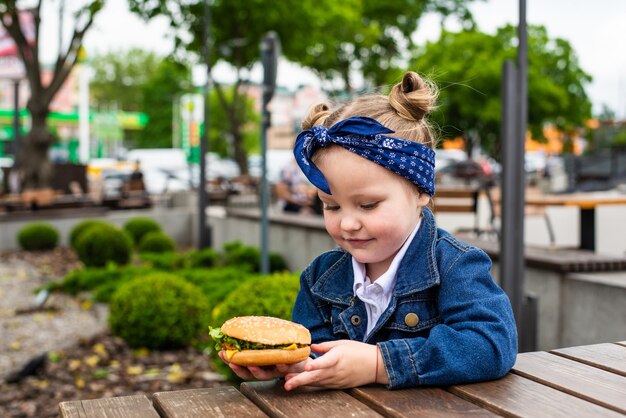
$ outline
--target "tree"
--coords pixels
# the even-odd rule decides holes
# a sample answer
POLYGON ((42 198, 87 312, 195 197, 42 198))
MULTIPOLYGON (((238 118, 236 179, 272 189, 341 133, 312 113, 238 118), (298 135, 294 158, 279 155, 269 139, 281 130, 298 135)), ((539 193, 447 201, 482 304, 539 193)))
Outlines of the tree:
MULTIPOLYGON (((376 84, 391 70, 401 63, 404 51, 412 44, 410 36, 415 30, 420 16, 427 11, 459 15, 464 22, 472 22, 465 4, 472 0, 390 0, 383 3, 375 0, 287 0, 279 1, 216 0, 211 2, 211 62, 224 61, 232 65, 237 80, 229 87, 214 83, 220 102, 226 111, 233 140, 234 156, 243 172, 247 172, 247 163, 241 131, 247 113, 235 110, 245 108, 238 101, 244 96, 247 77, 253 64, 259 61, 259 43, 265 33, 273 29, 281 40, 283 54, 287 59, 311 68, 326 80, 342 79, 346 91, 351 91, 353 72, 359 72, 368 80, 376 84)), ((176 43, 180 48, 200 53, 204 36, 204 1, 172 2, 165 0, 130 0, 131 9, 147 18, 163 15, 168 16, 174 29, 194 34, 190 41, 185 41, 185 36, 178 36, 176 43)))
MULTIPOLYGON (((33 12, 35 37, 33 42, 28 42, 19 18, 20 6, 26 3, 15 0, 5 0, 0 3, 0 22, 15 44, 19 57, 23 62, 27 79, 31 94, 26 106, 31 116, 31 129, 22 139, 19 154, 16 158, 15 166, 23 171, 23 188, 38 188, 48 186, 51 174, 51 165, 48 159, 48 151, 55 138, 48 130, 47 117, 50 111, 50 105, 54 97, 67 78, 77 61, 83 38, 91 26, 95 17, 104 5, 104 0, 91 0, 83 7, 76 11, 74 31, 67 46, 59 45, 59 54, 54 66, 52 77, 48 84, 44 85, 39 57, 39 31, 41 20, 40 13, 42 1, 37 1, 35 7, 30 11, 33 12)), ((60 13, 60 23, 62 18, 60 13)))
POLYGON ((108 110, 143 111, 143 104, 142 87, 146 84, 151 76, 155 73, 157 65, 161 62, 162 58, 157 56, 154 53, 135 48, 126 51, 122 50, 111 51, 104 54, 94 56, 90 61, 90 65, 93 70, 93 75, 90 85, 90 101, 97 110, 108 110))
POLYGON ((143 112, 148 115, 149 122, 142 131, 126 132, 125 139, 134 148, 163 148, 172 146, 172 133, 173 105, 180 94, 191 89, 191 73, 188 67, 170 57, 162 58, 153 53, 134 48, 126 51, 114 51, 93 57, 90 64, 94 70, 94 76, 91 85, 91 98, 95 106, 101 110, 118 110, 143 112))
MULTIPOLYGON (((516 60, 516 28, 508 24, 492 36, 475 30, 456 32, 444 31, 438 41, 430 42, 415 51, 411 67, 432 78, 440 87, 440 101, 438 110, 433 113, 433 118, 440 128, 443 137, 463 136, 470 151, 473 145, 481 145, 484 150, 496 158, 499 154, 499 142, 501 113, 501 101, 500 97, 502 64, 507 59, 516 60)), ((529 26, 528 31, 528 125, 533 137, 543 139, 543 128, 546 123, 551 123, 564 132, 569 133, 582 126, 591 115, 591 103, 584 88, 592 79, 580 66, 575 52, 569 43, 561 38, 550 39, 545 28, 541 26, 529 26)))

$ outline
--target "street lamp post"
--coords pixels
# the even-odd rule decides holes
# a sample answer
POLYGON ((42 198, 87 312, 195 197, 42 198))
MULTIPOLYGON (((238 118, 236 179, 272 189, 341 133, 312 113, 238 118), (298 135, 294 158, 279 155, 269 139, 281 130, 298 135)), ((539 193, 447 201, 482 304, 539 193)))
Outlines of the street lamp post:
POLYGON ((210 117, 209 99, 211 76, 210 47, 211 20, 210 7, 210 0, 204 0, 203 49, 203 56, 206 67, 206 79, 203 90, 205 104, 204 109, 204 128, 200 140, 199 170, 198 197, 199 235, 199 240, 198 245, 200 249, 208 247, 212 245, 211 238, 211 233, 207 224, 206 213, 208 203, 208 198, 206 190, 206 172, 205 157, 208 150, 208 136, 210 117))

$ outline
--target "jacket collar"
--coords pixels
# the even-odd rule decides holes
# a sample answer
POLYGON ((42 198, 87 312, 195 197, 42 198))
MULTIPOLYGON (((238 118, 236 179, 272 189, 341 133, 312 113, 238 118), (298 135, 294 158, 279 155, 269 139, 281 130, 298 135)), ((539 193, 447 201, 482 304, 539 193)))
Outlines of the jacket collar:
MULTIPOLYGON (((400 297, 422 291, 438 284, 440 280, 435 258, 435 250, 437 238, 437 229, 434 216, 428 207, 423 207, 422 212, 422 223, 400 264, 398 268, 396 284, 392 298, 400 297)), ((345 305, 350 305, 354 303, 353 286, 353 271, 351 256, 348 252, 341 250, 342 254, 318 279, 311 289, 313 294, 332 303, 337 303, 345 305)))

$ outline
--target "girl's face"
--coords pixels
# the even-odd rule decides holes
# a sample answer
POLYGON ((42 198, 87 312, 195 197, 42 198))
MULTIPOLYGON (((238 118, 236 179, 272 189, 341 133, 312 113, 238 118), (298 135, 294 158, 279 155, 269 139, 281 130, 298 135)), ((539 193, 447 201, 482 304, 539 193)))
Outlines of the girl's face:
POLYGON ((316 160, 316 164, 328 182, 332 195, 319 191, 319 196, 323 203, 325 227, 337 244, 351 254, 358 261, 365 264, 368 276, 373 281, 386 271, 394 257, 416 226, 423 207, 430 201, 428 195, 418 193, 411 183, 383 167, 347 150, 336 146, 327 150, 316 160))

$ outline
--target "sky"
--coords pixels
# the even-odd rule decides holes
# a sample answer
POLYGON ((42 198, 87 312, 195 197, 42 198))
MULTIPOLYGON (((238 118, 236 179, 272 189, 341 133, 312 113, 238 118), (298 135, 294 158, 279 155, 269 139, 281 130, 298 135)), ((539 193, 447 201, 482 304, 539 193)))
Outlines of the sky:
MULTIPOLYGON (((587 90, 597 114, 605 104, 621 118, 626 118, 626 48, 620 43, 626 41, 626 0, 527 0, 527 24, 540 24, 546 27, 550 38, 560 37, 569 41, 578 55, 581 68, 594 78, 587 90)), ((125 0, 109 0, 85 38, 85 45, 88 55, 128 49, 138 47, 165 55, 172 49, 173 42, 167 36, 169 30, 165 19, 155 19, 147 23, 128 12, 125 0)), ((472 5, 471 9, 480 29, 490 34, 506 23, 518 24, 519 0, 486 0, 472 5)), ((56 21, 58 2, 46 0, 43 7, 42 48, 42 61, 52 62, 57 53, 58 35, 58 25, 44 23, 56 21)), ((308 83, 318 83, 314 75, 293 64, 281 61, 278 74, 278 83, 291 88, 308 83)), ((419 44, 439 37, 439 16, 427 15, 420 21, 420 28, 414 38, 419 44)), ((221 81, 228 81, 228 72, 222 67, 215 67, 214 76, 221 81)), ((260 72, 257 68, 252 74, 252 78, 260 79, 260 72)), ((68 9, 81 0, 66 1, 68 9)))

